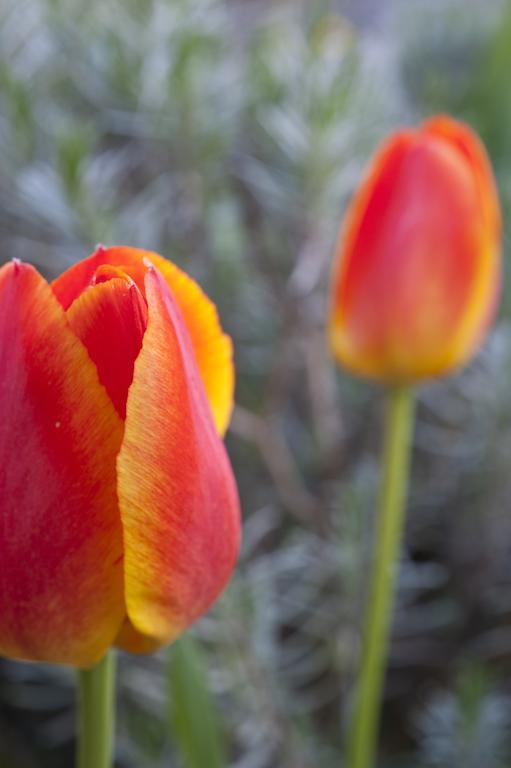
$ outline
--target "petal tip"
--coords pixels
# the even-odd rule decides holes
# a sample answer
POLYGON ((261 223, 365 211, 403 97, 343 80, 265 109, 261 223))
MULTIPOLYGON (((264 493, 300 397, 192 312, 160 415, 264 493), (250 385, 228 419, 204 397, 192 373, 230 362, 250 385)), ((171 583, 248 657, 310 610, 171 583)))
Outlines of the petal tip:
POLYGON ((144 256, 142 260, 145 267, 151 272, 155 272, 156 268, 153 262, 146 256, 144 256))

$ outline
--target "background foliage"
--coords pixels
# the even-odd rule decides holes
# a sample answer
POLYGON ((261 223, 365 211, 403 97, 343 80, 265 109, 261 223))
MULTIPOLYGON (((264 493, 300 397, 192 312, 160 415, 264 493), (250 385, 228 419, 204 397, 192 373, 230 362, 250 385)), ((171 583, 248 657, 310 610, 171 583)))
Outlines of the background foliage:
MULTIPOLYGON (((3 260, 19 256, 51 277, 90 251, 97 242, 130 244, 160 251, 195 275, 218 304, 224 325, 236 341, 237 406, 228 442, 239 483, 245 520, 243 553, 235 578, 219 604, 181 644, 154 657, 120 659, 118 767, 332 768, 338 764, 359 645, 359 622, 371 543, 380 431, 380 391, 334 370, 324 347, 324 323, 329 267, 340 215, 374 145, 391 128, 441 109, 464 118, 482 133, 494 161, 505 211, 511 209, 511 5, 497 0, 412 0, 382 4, 223 2, 212 0, 5 0, 0 7, 0 228, 3 260)), ((491 338, 469 371, 421 390, 408 528, 403 557, 382 729, 381 766, 405 768, 504 768, 511 763, 511 610, 510 419, 511 336, 507 275, 501 316, 491 338)), ((0 766, 21 768, 70 766, 73 757, 74 693, 69 670, 2 662, 0 666, 0 766)))

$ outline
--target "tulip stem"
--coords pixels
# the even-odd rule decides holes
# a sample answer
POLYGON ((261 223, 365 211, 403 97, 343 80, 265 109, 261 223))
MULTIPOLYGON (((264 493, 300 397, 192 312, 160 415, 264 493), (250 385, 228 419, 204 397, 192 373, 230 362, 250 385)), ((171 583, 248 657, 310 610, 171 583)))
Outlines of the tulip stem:
POLYGON ((376 532, 375 552, 369 586, 369 600, 366 610, 361 665, 355 695, 352 726, 348 737, 347 768, 374 768, 379 720, 389 639, 398 558, 404 523, 414 414, 414 391, 408 387, 395 387, 388 390, 387 415, 383 453, 379 509, 376 532))
POLYGON ((78 768, 111 768, 112 762, 115 703, 115 656, 113 651, 109 651, 93 668, 78 671, 79 709, 78 756, 77 761, 78 768))

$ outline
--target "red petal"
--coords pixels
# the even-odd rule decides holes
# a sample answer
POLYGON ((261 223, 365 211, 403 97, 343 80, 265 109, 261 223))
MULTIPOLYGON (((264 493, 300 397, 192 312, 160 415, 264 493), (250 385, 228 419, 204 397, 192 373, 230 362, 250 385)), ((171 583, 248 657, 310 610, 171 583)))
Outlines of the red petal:
MULTIPOLYGON (((158 272, 151 269, 146 278, 149 318, 141 352, 136 362, 134 380, 129 392, 124 440, 118 460, 118 492, 124 531, 125 553, 125 595, 128 615, 136 631, 159 644, 168 643, 207 609, 223 588, 234 566, 239 540, 239 510, 237 492, 226 452, 214 426, 188 335, 178 306, 158 272)), ((125 633, 120 642, 135 651, 137 643, 128 643, 125 633)))
POLYGON ((84 666, 94 663, 111 644, 123 620, 122 532, 116 494, 116 458, 122 438, 122 424, 98 379, 97 372, 86 351, 67 325, 66 317, 47 283, 31 266, 11 263, 0 269, 0 410, 2 427, 0 435, 0 653, 7 656, 67 663, 84 666))
POLYGON ((118 270, 114 274, 122 275, 109 279, 103 270, 97 278, 104 281, 89 287, 76 299, 67 312, 68 321, 73 331, 86 347, 97 368, 100 381, 105 387, 122 419, 126 416, 126 401, 129 387, 132 381, 135 360, 141 348, 147 320, 147 305, 134 282, 118 270))

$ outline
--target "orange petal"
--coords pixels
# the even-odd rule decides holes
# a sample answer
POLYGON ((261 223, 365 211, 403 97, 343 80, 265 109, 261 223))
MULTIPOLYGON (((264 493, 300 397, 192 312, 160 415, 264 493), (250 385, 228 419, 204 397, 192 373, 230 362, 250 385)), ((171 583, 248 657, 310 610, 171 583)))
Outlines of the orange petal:
POLYGON ((108 248, 99 247, 93 255, 70 268, 52 284, 53 291, 66 310, 92 281, 96 272, 102 265, 109 264, 122 269, 136 282, 140 290, 144 292, 144 277, 147 270, 145 260, 158 268, 176 298, 185 321, 218 431, 223 435, 228 425, 232 411, 234 388, 234 374, 231 339, 222 331, 216 308, 196 283, 175 265, 155 253, 127 247, 116 247, 108 248))
POLYGON ((29 265, 11 263, 0 269, 0 408, 2 428, 0 434, 0 654, 12 657, 87 666, 97 661, 111 644, 124 618, 121 523, 116 495, 116 458, 122 438, 122 425, 85 349, 70 329, 65 314, 45 280, 29 265))
POLYGON ((171 290, 179 306, 190 337, 200 373, 212 411, 217 430, 223 436, 230 421, 234 400, 234 381, 233 348, 231 338, 222 331, 216 307, 201 289, 199 285, 173 263, 164 259, 156 254, 152 254, 149 258, 162 274, 171 290))
MULTIPOLYGON (((239 509, 237 493, 228 458, 213 422, 183 319, 176 302, 159 273, 151 268, 145 280, 149 311, 147 327, 128 398, 125 436, 118 460, 118 493, 124 532, 125 554, 125 596, 128 616, 136 632, 159 645, 170 642, 209 607, 223 588, 233 568, 239 544, 239 509)), ((140 649, 137 642, 130 642, 125 631, 119 641, 130 650, 140 649)))
POLYGON ((97 278, 104 281, 86 288, 68 309, 67 316, 70 327, 86 347, 98 371, 100 381, 105 387, 122 420, 126 414, 126 401, 129 387, 132 381, 134 364, 140 350, 147 320, 147 305, 136 285, 132 280, 118 270, 113 273, 114 277, 106 280, 104 269, 97 278))

